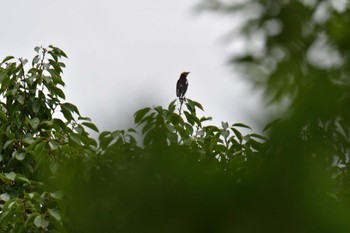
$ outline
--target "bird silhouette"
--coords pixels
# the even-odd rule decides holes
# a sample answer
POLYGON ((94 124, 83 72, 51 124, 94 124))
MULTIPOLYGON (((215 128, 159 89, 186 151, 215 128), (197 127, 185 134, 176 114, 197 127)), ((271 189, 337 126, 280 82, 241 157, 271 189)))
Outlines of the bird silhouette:
POLYGON ((190 72, 182 72, 178 81, 177 80, 176 89, 176 93, 177 97, 181 100, 183 99, 188 87, 188 84, 187 77, 190 72))

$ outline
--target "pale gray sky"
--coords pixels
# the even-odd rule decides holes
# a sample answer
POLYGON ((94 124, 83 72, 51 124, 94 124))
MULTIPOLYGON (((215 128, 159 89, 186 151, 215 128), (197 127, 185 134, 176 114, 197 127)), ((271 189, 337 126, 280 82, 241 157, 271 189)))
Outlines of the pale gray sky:
POLYGON ((175 97, 175 85, 181 71, 191 71, 189 78, 189 87, 186 96, 201 103, 205 109, 205 115, 214 117, 214 125, 224 121, 246 123, 252 125, 255 119, 260 117, 262 108, 258 97, 245 81, 239 78, 226 63, 229 56, 228 47, 222 39, 235 22, 206 13, 197 15, 193 9, 200 0, 84 0, 13 0, 2 2, 0 49, 0 60, 8 55, 32 59, 34 52, 34 47, 38 45, 47 46, 51 44, 61 48, 70 58, 64 61, 67 67, 64 72, 65 90, 68 101, 76 105, 84 116, 90 116, 101 130, 114 130, 128 127, 134 112, 142 107, 160 105, 167 106, 175 97))

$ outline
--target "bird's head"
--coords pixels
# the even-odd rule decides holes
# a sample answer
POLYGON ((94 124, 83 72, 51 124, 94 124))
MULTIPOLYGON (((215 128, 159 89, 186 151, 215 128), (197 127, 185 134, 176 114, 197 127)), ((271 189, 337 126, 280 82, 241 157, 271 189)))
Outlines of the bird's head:
POLYGON ((182 72, 180 76, 180 78, 186 78, 187 76, 190 72, 182 72))

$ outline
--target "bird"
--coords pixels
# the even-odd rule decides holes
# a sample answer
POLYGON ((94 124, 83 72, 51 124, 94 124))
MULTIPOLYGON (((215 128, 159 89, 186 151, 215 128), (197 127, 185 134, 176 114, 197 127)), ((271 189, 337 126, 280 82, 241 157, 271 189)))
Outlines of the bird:
POLYGON ((176 89, 176 93, 177 97, 181 100, 183 100, 188 87, 188 84, 187 77, 190 72, 182 72, 178 81, 177 80, 176 89))

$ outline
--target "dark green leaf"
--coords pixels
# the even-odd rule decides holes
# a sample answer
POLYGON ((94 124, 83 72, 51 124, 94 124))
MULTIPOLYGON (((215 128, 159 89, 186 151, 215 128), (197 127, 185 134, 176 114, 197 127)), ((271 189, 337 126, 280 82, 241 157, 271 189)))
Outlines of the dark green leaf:
POLYGON ((61 108, 61 111, 65 118, 69 121, 73 121, 74 119, 70 111, 65 108, 61 108))
POLYGON ((199 102, 193 101, 193 104, 197 107, 203 111, 204 111, 203 107, 199 102))
POLYGON ((261 135, 253 133, 254 134, 249 134, 250 137, 252 137, 260 139, 264 141, 267 141, 267 138, 261 135))
POLYGON ((242 123, 236 123, 231 126, 235 127, 239 127, 251 129, 251 127, 242 123))
POLYGON ((28 122, 33 129, 37 129, 38 125, 39 125, 40 121, 39 119, 35 117, 35 118, 32 119, 28 118, 27 119, 28 122))
POLYGON ((82 120, 91 122, 91 118, 87 117, 84 117, 80 116, 79 115, 78 120, 82 120))
POLYGON ((59 88, 55 87, 52 87, 50 88, 53 95, 56 95, 63 99, 65 99, 65 95, 63 91, 59 88))
POLYGON ((169 112, 172 113, 174 112, 176 105, 175 106, 176 99, 174 100, 169 104, 168 109, 169 112))
POLYGON ((83 122, 82 125, 83 125, 95 131, 95 132, 99 132, 98 128, 92 123, 90 122, 83 122))
POLYGON ((211 121, 212 119, 212 117, 201 117, 200 120, 202 122, 207 121, 211 121))
POLYGON ((15 180, 17 182, 25 183, 27 184, 31 184, 31 182, 28 178, 23 175, 19 174, 17 174, 15 180))
POLYGON ((146 108, 144 108, 136 112, 134 115, 135 121, 134 119, 135 124, 139 124, 144 117, 150 110, 150 108, 148 107, 146 108))
POLYGON ((243 138, 242 134, 236 129, 235 128, 231 128, 234 133, 239 140, 241 143, 243 139, 243 138))
POLYGON ((196 113, 195 106, 194 102, 192 100, 188 99, 187 100, 186 105, 188 109, 190 112, 195 114, 196 113))
POLYGON ((24 96, 22 95, 17 95, 17 100, 22 106, 24 103, 24 96))
POLYGON ((136 130, 133 128, 129 128, 127 131, 129 132, 136 133, 136 130))
POLYGON ((79 145, 83 145, 82 144, 81 138, 77 135, 79 134, 72 134, 68 137, 70 137, 70 139, 79 145))
POLYGON ((274 120, 266 125, 263 130, 263 132, 264 132, 269 129, 276 126, 280 121, 280 119, 275 119, 277 120, 274 120))
POLYGON ((78 108, 74 105, 70 103, 63 103, 62 105, 61 103, 61 108, 62 108, 66 109, 72 113, 76 113, 76 114, 80 115, 78 108))
POLYGON ((0 66, 1 65, 6 62, 14 58, 14 56, 8 56, 1 62, 0 66))
POLYGON ((188 122, 193 126, 195 121, 194 122, 194 117, 191 115, 192 114, 187 111, 184 111, 184 113, 188 122))

